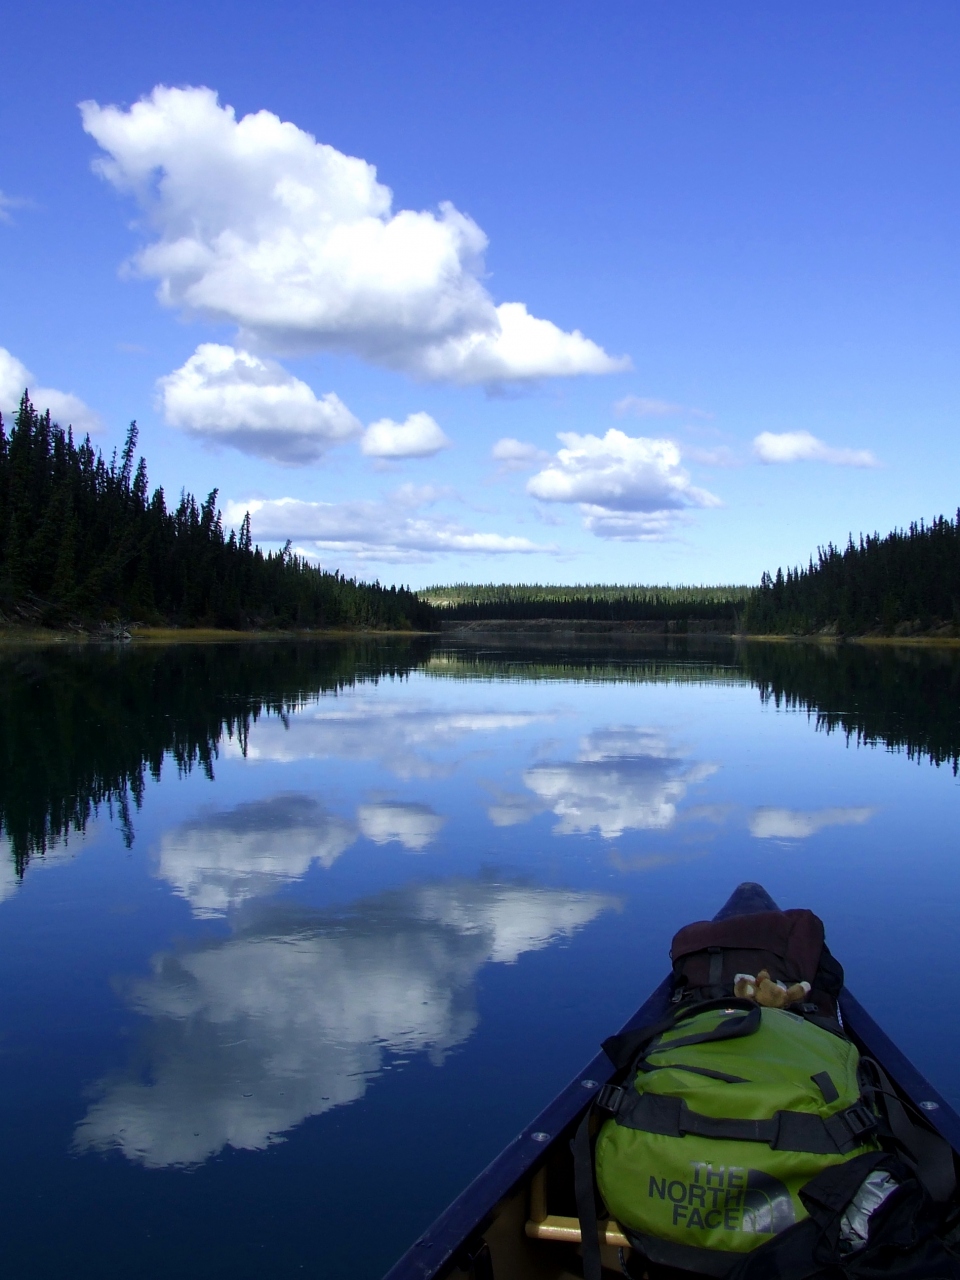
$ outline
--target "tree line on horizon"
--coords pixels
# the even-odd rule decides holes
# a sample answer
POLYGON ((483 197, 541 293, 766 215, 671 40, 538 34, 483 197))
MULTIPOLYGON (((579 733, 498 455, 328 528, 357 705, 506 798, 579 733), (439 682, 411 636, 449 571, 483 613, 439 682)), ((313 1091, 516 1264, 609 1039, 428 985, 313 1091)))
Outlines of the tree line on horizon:
POLYGON ((421 596, 438 610, 444 620, 457 621, 561 619, 568 620, 639 621, 738 620, 745 607, 751 588, 745 586, 677 587, 624 586, 597 584, 566 586, 527 584, 477 584, 460 583, 447 586, 433 586, 421 592, 421 596))
POLYGON ((807 568, 778 569, 775 578, 766 571, 748 599, 743 620, 744 630, 752 634, 808 634, 828 631, 843 635, 895 634, 899 631, 931 631, 943 626, 960 626, 960 509, 954 521, 940 516, 927 525, 923 520, 882 537, 878 534, 861 536, 857 545, 851 537, 844 551, 831 544, 819 549, 816 563, 811 557, 807 568))
POLYGON ((247 629, 435 629, 441 620, 722 621, 747 634, 888 633, 960 626, 960 517, 910 524, 909 529, 851 539, 843 551, 829 543, 807 567, 762 574, 760 585, 694 586, 487 584, 459 583, 416 591, 364 582, 318 568, 286 547, 267 554, 252 543, 249 513, 238 531, 224 529, 215 489, 201 502, 184 490, 176 506, 168 508, 162 487, 149 494, 145 459, 134 464, 138 428, 132 422, 121 453, 108 463, 87 436, 79 443, 45 413, 39 413, 25 392, 9 434, 0 414, 0 617, 56 625, 110 621, 247 629))
POLYGON ((46 413, 39 413, 25 392, 9 435, 0 414, 0 615, 49 625, 108 619, 179 626, 420 629, 431 626, 432 610, 410 590, 367 583, 319 569, 286 548, 265 554, 252 541, 248 513, 238 531, 225 532, 214 489, 201 503, 184 490, 176 506, 169 509, 162 486, 149 493, 145 458, 134 464, 138 428, 131 422, 122 452, 108 463, 87 436, 79 443, 46 413))

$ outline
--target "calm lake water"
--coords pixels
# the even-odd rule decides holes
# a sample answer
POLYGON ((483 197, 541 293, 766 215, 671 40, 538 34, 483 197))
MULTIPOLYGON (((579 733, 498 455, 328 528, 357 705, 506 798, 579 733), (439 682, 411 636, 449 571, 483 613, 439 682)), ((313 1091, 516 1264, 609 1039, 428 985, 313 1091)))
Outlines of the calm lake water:
POLYGON ((4 1277, 43 1278, 345 1277, 374 1280, 628 1016, 665 973, 671 935, 686 921, 712 916, 740 880, 759 879, 782 905, 816 909, 857 996, 951 1101, 960 1105, 960 1026, 953 989, 959 931, 960 661, 950 653, 761 645, 620 652, 467 650, 419 642, 347 645, 308 643, 0 652, 0 1250, 4 1277))

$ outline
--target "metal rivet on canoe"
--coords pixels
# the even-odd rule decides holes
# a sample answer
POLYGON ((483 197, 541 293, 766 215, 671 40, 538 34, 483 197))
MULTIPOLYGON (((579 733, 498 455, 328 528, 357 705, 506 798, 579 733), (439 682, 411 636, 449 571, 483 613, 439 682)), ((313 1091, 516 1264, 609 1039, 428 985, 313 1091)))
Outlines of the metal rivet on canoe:
POLYGON ((590 1079, 584 1079, 580 1081, 582 1088, 589 1089, 593 1089, 597 1087, 598 1082, 594 1080, 590 1079))
POLYGON ((928 1100, 922 1100, 919 1104, 921 1108, 927 1111, 932 1111, 938 1109, 939 1105, 936 1101, 928 1100))
POLYGON ((549 1141, 550 1137, 548 1133, 541 1131, 537 1131, 530 1134, 531 1137, 535 1142, 542 1143, 549 1141))

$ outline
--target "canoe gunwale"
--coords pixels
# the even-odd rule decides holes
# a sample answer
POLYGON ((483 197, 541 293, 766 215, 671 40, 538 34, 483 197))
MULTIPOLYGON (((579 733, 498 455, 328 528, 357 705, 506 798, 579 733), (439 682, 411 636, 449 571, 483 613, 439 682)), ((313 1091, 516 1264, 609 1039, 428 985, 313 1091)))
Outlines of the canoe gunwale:
POLYGON ((877 1061, 899 1090, 916 1104, 935 1103, 935 1107, 921 1107, 925 1121, 938 1132, 955 1152, 960 1152, 960 1116, 940 1093, 922 1074, 890 1038, 845 986, 840 993, 838 1003, 844 1028, 861 1052, 877 1061))
MULTIPOLYGON (((551 1141, 585 1112, 598 1090, 613 1075, 613 1066, 602 1050, 578 1074, 494 1159, 445 1210, 386 1274, 383 1280, 426 1280, 441 1276, 455 1264, 456 1257, 470 1240, 484 1229, 494 1207, 545 1159, 551 1147, 551 1141), (595 1081, 596 1087, 584 1088, 583 1080, 595 1081), (536 1140, 534 1134, 548 1134, 548 1140, 536 1140)), ((654 1021, 665 1012, 673 993, 672 976, 668 976, 621 1029, 629 1031, 654 1021)))

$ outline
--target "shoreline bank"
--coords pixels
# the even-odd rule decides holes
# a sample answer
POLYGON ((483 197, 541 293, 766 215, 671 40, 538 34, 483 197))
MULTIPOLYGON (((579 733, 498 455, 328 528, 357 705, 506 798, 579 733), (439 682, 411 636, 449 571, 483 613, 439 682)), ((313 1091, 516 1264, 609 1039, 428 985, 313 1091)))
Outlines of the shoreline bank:
POLYGON ((115 645, 233 643, 247 643, 290 640, 375 639, 421 638, 439 633, 413 630, 359 629, 249 630, 241 631, 213 628, 139 627, 129 633, 129 639, 119 638, 111 634, 89 631, 59 630, 30 627, 2 626, 0 630, 0 645, 35 644, 115 645))
POLYGON ((908 635, 758 634, 738 632, 721 620, 675 620, 579 621, 549 619, 496 619, 466 622, 441 622, 439 631, 331 628, 327 629, 228 630, 209 627, 135 627, 127 639, 105 632, 50 629, 28 626, 0 625, 0 647, 23 645, 144 645, 277 642, 293 640, 304 641, 414 639, 434 638, 468 644, 487 644, 499 640, 521 645, 556 644, 590 645, 604 642, 626 647, 658 640, 681 641, 685 639, 789 645, 808 644, 831 648, 849 644, 876 647, 960 648, 960 635, 940 632, 908 635))

